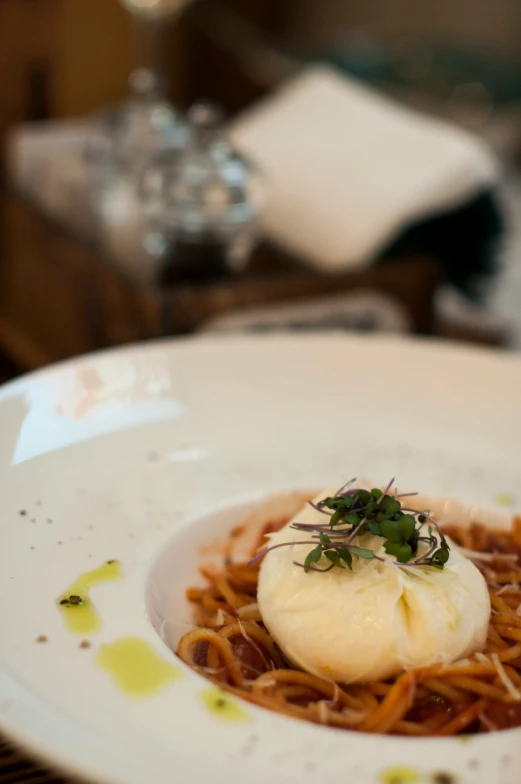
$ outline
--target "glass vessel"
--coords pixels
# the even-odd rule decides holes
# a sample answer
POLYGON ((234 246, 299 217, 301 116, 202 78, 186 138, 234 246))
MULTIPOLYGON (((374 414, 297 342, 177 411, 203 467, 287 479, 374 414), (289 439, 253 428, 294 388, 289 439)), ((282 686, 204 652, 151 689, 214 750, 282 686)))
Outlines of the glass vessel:
POLYGON ((135 45, 135 66, 129 78, 129 97, 124 103, 104 111, 94 118, 87 139, 85 153, 90 179, 90 206, 97 220, 98 240, 105 250, 117 261, 138 274, 148 275, 141 262, 150 260, 143 250, 144 223, 137 191, 143 173, 149 161, 160 152, 168 151, 175 158, 188 144, 188 127, 185 119, 166 99, 165 85, 166 79, 161 68, 163 28, 192 0, 119 0, 133 16, 135 45))
MULTIPOLYGON (((161 41, 163 28, 183 8, 189 5, 192 0, 119 0, 132 14, 134 22, 135 52, 135 66, 129 78, 129 98, 122 104, 101 112, 93 121, 86 148, 86 157, 92 170, 95 200, 102 201, 104 192, 114 179, 122 177, 136 183, 150 157, 162 150, 181 150, 187 145, 188 131, 185 120, 166 99, 165 87, 166 79, 161 67, 161 41)), ((103 205, 97 204, 95 211, 99 212, 103 205)))
POLYGON ((257 238, 259 217, 264 203, 264 191, 259 173, 228 142, 222 130, 220 110, 207 103, 199 103, 189 112, 190 141, 184 152, 176 157, 166 154, 159 155, 146 170, 142 179, 140 197, 148 223, 146 244, 149 252, 161 254, 163 258, 163 281, 168 282, 182 278, 209 278, 242 269, 247 262, 257 238))

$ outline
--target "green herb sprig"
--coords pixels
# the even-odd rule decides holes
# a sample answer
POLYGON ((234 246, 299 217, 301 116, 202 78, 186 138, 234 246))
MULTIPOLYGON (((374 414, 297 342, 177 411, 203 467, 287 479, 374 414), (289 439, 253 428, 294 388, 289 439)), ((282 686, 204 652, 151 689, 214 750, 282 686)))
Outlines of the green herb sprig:
POLYGON ((253 559, 252 563, 270 551, 279 547, 308 544, 314 546, 302 563, 294 562, 306 571, 327 572, 335 567, 352 569, 353 557, 386 562, 385 558, 377 555, 373 550, 353 545, 354 538, 369 533, 382 538, 385 552, 397 559, 391 562, 398 566, 434 567, 442 571, 450 556, 450 547, 438 525, 426 511, 403 507, 400 499, 412 496, 417 493, 390 494, 395 480, 391 480, 384 491, 374 487, 371 491, 352 487, 354 479, 345 485, 333 496, 328 497, 316 504, 309 502, 316 510, 330 519, 322 525, 314 524, 294 523, 291 528, 310 535, 310 540, 298 542, 287 542, 266 548, 253 559), (324 569, 315 565, 324 557, 331 563, 324 569), (422 555, 418 555, 420 541, 427 544, 427 551, 422 555), (427 524, 427 534, 423 531, 427 524))

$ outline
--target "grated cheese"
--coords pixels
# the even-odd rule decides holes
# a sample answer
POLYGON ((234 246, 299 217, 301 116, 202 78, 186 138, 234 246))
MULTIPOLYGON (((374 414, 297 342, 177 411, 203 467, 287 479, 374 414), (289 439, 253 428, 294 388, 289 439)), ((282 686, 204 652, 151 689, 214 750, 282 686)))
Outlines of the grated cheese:
POLYGON ((476 551, 461 547, 459 547, 459 551, 463 553, 468 558, 471 560, 483 561, 484 562, 505 560, 506 561, 517 561, 518 556, 516 554, 508 553, 492 553, 476 551))
POLYGON ((521 701, 521 693, 515 686, 507 674, 496 652, 491 654, 492 661, 495 667, 499 677, 505 687, 511 696, 517 701, 521 701))
POLYGON ((325 701, 320 701, 317 703, 318 711, 318 717, 321 724, 327 725, 328 721, 328 713, 327 706, 325 701))
POLYGON ((482 724, 486 727, 488 731, 496 731, 499 729, 497 725, 493 722, 483 713, 481 713, 478 717, 482 724))

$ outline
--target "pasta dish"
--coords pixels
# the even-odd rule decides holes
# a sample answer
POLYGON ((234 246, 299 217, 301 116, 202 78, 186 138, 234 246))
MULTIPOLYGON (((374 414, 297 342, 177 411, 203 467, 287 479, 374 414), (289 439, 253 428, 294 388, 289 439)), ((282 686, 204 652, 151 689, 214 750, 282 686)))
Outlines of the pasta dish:
POLYGON ((269 710, 322 725, 354 731, 411 736, 444 736, 495 731, 521 726, 521 519, 514 518, 510 530, 496 531, 477 520, 469 526, 443 525, 426 509, 415 509, 412 495, 393 490, 394 480, 385 489, 357 487, 354 480, 339 490, 322 493, 291 519, 267 522, 249 562, 224 564, 220 570, 202 569, 205 586, 189 588, 186 595, 194 608, 196 626, 181 638, 176 653, 186 664, 230 693, 269 710))

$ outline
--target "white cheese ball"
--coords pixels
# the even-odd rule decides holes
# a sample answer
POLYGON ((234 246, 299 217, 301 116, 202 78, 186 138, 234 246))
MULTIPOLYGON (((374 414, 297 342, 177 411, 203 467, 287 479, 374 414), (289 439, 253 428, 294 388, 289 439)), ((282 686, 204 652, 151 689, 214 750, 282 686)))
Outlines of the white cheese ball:
MULTIPOLYGON (((367 534, 352 543, 373 550, 387 561, 366 560, 353 556, 353 571, 336 567, 326 573, 306 572, 293 561, 303 563, 313 545, 296 545, 271 550, 266 556, 260 569, 258 600, 263 621, 285 656, 294 666, 313 674, 347 684, 385 679, 404 670, 458 660, 484 648, 491 610, 486 582, 477 568, 451 543, 450 558, 442 571, 429 567, 396 566, 383 549, 384 539, 367 534)), ((310 540, 311 535, 291 528, 291 523, 271 536, 270 545, 310 540)), ((323 525, 329 518, 307 505, 291 522, 323 525)), ((317 567, 324 568, 330 564, 323 556, 317 567)), ((316 500, 335 494, 325 491, 316 500)))

